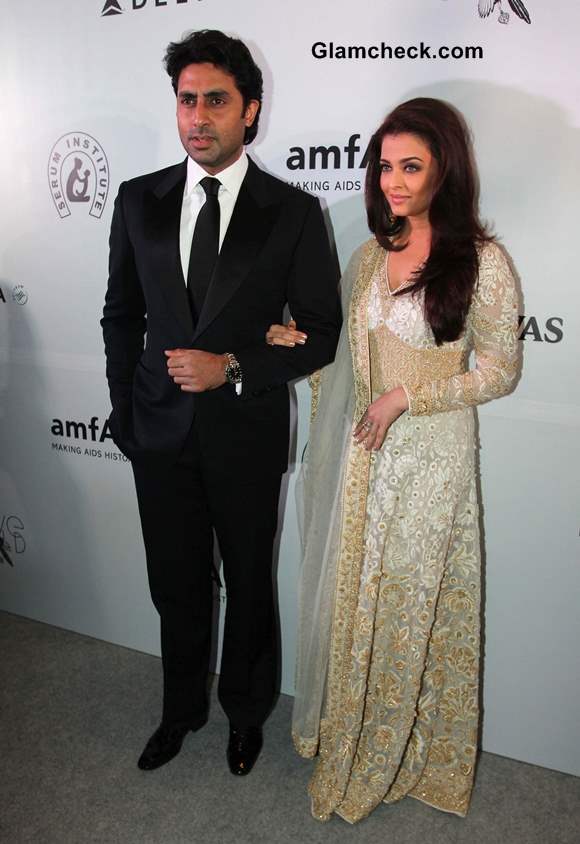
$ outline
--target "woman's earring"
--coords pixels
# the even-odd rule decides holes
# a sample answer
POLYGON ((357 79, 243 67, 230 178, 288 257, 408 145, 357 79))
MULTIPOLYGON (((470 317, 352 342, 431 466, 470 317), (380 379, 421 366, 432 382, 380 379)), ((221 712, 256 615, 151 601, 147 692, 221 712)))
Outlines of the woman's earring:
POLYGON ((385 199, 385 211, 389 227, 393 226, 396 220, 396 216, 393 213, 388 202, 385 199))

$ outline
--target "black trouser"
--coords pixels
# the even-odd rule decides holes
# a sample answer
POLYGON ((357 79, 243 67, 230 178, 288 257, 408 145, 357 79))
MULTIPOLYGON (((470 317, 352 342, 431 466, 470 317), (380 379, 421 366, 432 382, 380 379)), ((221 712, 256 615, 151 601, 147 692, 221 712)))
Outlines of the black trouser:
POLYGON ((229 475, 211 469, 200 448, 194 424, 182 456, 175 465, 157 466, 134 462, 133 467, 145 546, 151 595, 161 620, 161 643, 164 680, 163 721, 167 723, 187 723, 194 727, 205 721, 207 709, 207 683, 209 664, 213 598, 212 590, 213 532, 214 528, 222 558, 227 601, 218 697, 231 723, 241 727, 262 725, 272 706, 277 678, 277 651, 272 576, 272 551, 276 530, 281 474, 242 477, 233 464, 229 475))

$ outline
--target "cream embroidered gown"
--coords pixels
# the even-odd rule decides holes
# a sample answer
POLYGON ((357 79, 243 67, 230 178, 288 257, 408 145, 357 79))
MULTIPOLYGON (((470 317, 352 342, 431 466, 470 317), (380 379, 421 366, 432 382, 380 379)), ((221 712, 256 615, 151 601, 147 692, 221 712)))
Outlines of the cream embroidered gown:
MULTIPOLYGON (((334 536, 321 541, 321 526, 314 511, 306 530, 302 606, 303 640, 299 645, 294 741, 300 754, 320 756, 310 786, 313 816, 326 820, 333 811, 352 823, 368 815, 382 800, 390 804, 408 794, 440 809, 465 815, 472 790, 478 731, 480 556, 473 406, 509 392, 517 375, 517 307, 513 279, 503 254, 494 243, 481 247, 479 279, 462 338, 438 348, 423 314, 422 296, 389 294, 384 251, 373 239, 360 249, 351 269, 354 283, 348 325, 355 402, 333 514, 334 536), (374 398, 400 384, 406 388, 411 407, 391 427, 381 450, 371 455, 352 441, 352 426, 374 398), (328 570, 318 585, 319 606, 312 605, 315 590, 307 566, 317 566, 316 553, 327 557, 328 570), (324 594, 327 599, 328 637, 324 643, 324 594), (475 368, 468 369, 470 351, 475 350, 475 368), (314 632, 308 644, 308 625, 314 632)), ((316 419, 324 429, 333 417, 332 400, 327 398, 325 419, 316 419)), ((316 496, 316 455, 312 455, 313 491, 316 496)), ((325 372, 320 387, 324 399, 325 372)))

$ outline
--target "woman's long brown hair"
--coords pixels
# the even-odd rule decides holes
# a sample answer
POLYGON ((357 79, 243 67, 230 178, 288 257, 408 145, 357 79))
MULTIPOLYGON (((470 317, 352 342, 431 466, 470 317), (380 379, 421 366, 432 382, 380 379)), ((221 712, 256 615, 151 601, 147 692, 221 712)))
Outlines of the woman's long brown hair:
POLYGON ((491 239, 479 217, 477 205, 477 180, 468 130, 461 116, 448 104, 434 98, 417 98, 401 104, 389 114, 372 137, 369 145, 365 189, 365 196, 368 224, 380 245, 390 251, 400 251, 406 244, 394 243, 404 230, 405 218, 394 216, 380 186, 380 154, 384 136, 407 133, 417 136, 428 146, 437 163, 436 185, 429 211, 429 220, 432 228, 431 251, 425 264, 417 274, 411 288, 405 287, 405 293, 425 289, 425 316, 432 329, 437 345, 457 339, 462 334, 478 275, 478 259, 477 246, 491 239))

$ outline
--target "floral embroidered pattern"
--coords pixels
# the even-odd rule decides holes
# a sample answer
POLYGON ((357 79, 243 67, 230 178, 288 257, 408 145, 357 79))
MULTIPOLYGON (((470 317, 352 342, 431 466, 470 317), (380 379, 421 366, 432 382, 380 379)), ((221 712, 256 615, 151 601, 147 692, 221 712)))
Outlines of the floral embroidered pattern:
POLYGON ((374 395, 404 382, 412 408, 392 425, 380 451, 371 455, 354 444, 350 447, 342 510, 342 524, 324 717, 321 724, 319 760, 309 787, 314 817, 325 820, 334 811, 352 823, 366 816, 382 801, 390 803, 409 795, 445 811, 466 814, 473 784, 478 718, 480 564, 473 405, 506 393, 517 373, 516 302, 512 276, 498 247, 490 243, 481 249, 479 282, 463 337, 438 349, 423 316, 421 297, 387 295, 383 250, 371 240, 364 251, 351 306, 349 326, 357 404, 356 422, 374 395), (465 371, 471 349, 475 350, 476 368, 465 371))

